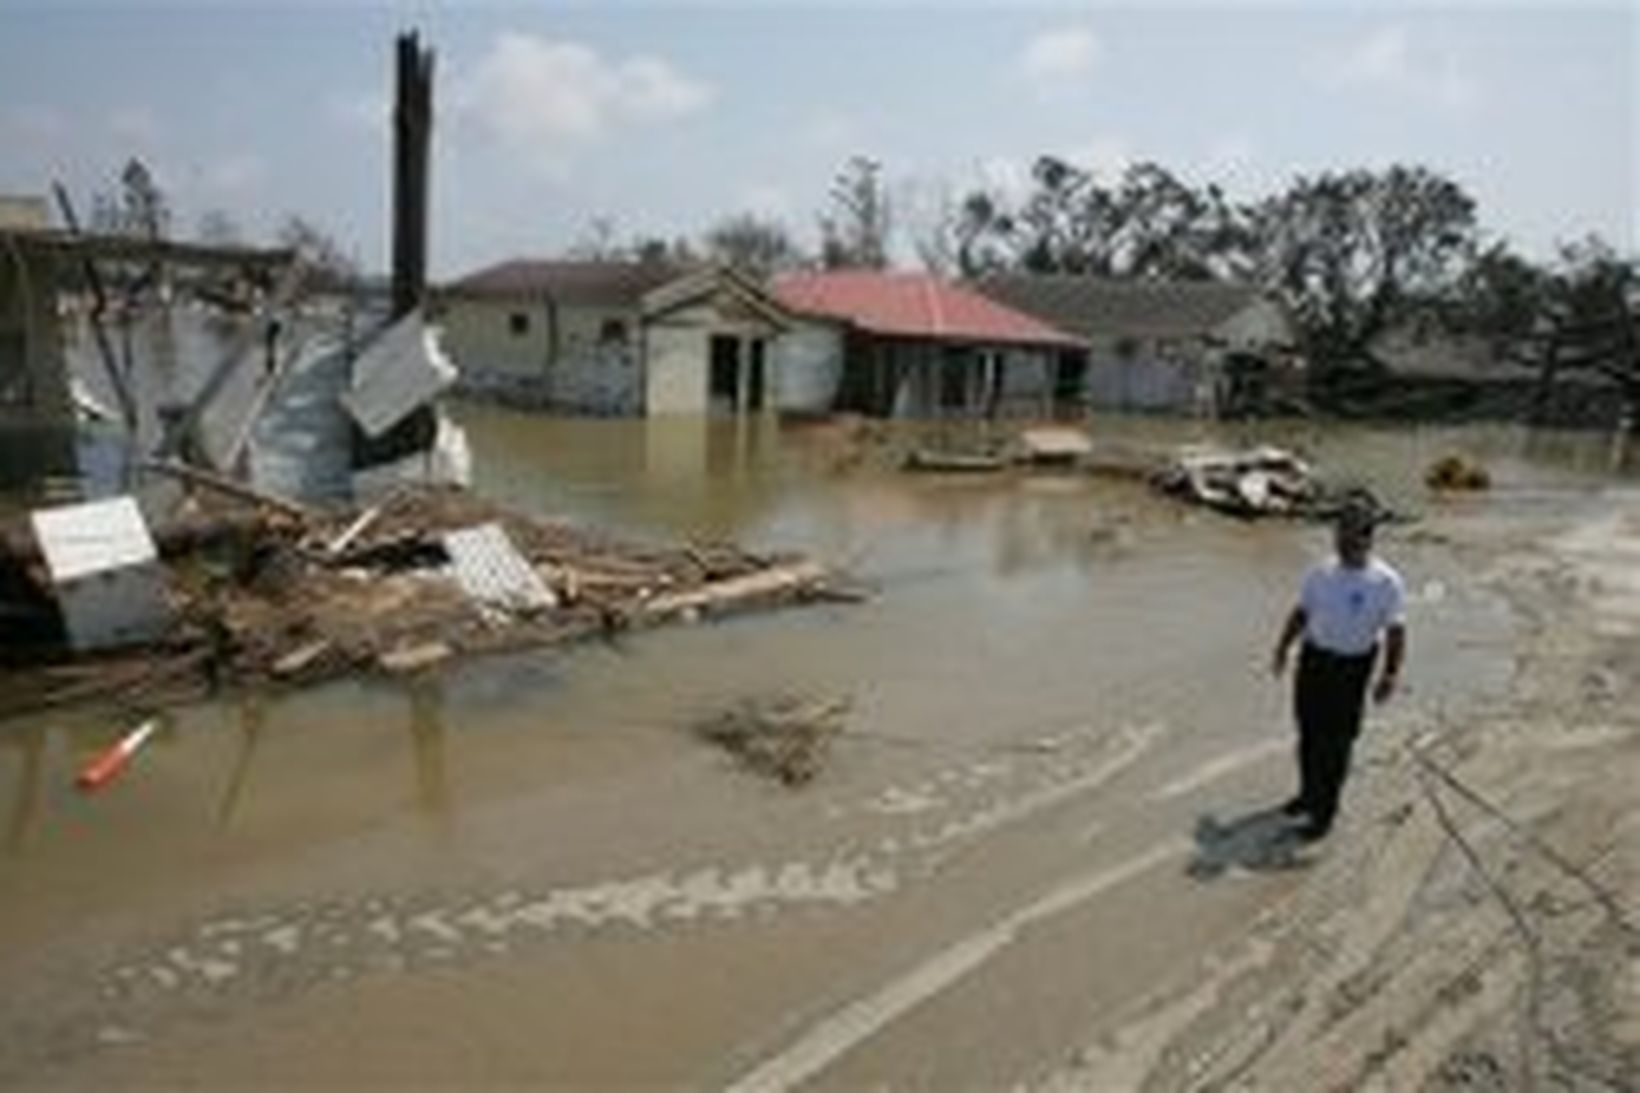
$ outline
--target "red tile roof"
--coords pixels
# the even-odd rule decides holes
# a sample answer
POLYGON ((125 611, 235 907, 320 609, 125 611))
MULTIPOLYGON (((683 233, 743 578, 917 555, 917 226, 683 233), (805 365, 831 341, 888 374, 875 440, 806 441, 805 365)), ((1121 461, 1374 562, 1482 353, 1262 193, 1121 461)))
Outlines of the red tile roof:
POLYGON ((1084 342, 1033 317, 930 274, 859 271, 783 275, 773 283, 772 292, 789 309, 807 315, 843 321, 874 335, 1009 345, 1080 347, 1084 342))

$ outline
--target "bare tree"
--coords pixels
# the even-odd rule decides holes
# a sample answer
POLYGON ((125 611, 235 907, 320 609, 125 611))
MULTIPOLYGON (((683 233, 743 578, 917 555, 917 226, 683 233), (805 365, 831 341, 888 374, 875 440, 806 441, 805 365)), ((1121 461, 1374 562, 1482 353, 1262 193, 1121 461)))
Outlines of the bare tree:
POLYGON ((129 235, 154 240, 168 238, 172 216, 168 199, 151 171, 138 158, 131 158, 121 171, 118 189, 114 191, 99 191, 93 195, 90 223, 93 230, 105 234, 129 235))
POLYGON ((312 222, 297 214, 290 214, 285 220, 275 235, 279 245, 296 251, 301 260, 318 273, 337 282, 346 282, 356 279, 360 272, 358 264, 332 235, 312 222))
POLYGON ((618 242, 616 221, 610 216, 601 214, 592 217, 566 252, 570 258, 581 261, 620 261, 629 258, 629 251, 618 242))
POLYGON ((888 267, 888 254, 892 223, 890 203, 882 180, 880 163, 864 156, 854 156, 849 159, 834 179, 830 193, 830 212, 820 218, 822 241, 821 263, 828 269, 850 268, 881 269, 888 267))
POLYGON ((804 265, 804 256, 784 225, 775 220, 761 218, 749 212, 723 218, 707 230, 703 240, 706 256, 761 279, 804 265))

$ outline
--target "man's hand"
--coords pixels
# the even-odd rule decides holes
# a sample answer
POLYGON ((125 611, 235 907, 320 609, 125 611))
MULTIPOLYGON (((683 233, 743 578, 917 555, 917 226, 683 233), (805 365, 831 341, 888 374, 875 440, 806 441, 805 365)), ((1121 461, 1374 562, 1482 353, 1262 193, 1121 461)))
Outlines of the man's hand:
POLYGON ((1289 651, 1303 632, 1306 620, 1302 607, 1295 606, 1290 612, 1283 625, 1272 655, 1270 669, 1273 676, 1279 680, 1285 673, 1289 651))
POLYGON ((1377 704, 1383 704, 1391 698, 1397 689, 1397 678, 1393 675, 1386 674, 1379 677, 1372 691, 1373 701, 1377 704))

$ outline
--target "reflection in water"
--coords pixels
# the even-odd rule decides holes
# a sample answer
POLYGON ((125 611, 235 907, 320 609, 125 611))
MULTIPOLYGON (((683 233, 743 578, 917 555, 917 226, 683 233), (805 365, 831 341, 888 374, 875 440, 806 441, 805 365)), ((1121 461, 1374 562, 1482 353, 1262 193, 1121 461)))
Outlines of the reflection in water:
POLYGON ((238 752, 218 812, 218 826, 225 828, 229 826, 238 810, 248 775, 267 718, 267 696, 261 692, 252 690, 243 695, 237 708, 237 721, 240 737, 238 752))
POLYGON ((416 773, 417 804, 422 811, 430 815, 443 816, 449 811, 449 795, 445 753, 445 728, 443 718, 443 689, 436 676, 428 675, 412 681, 407 688, 410 705, 409 723, 416 773))
POLYGON ((42 776, 46 733, 45 724, 36 722, 19 726, 13 732, 12 737, 21 754, 14 803, 7 827, 6 846, 8 853, 15 855, 22 851, 38 811, 39 793, 42 776))

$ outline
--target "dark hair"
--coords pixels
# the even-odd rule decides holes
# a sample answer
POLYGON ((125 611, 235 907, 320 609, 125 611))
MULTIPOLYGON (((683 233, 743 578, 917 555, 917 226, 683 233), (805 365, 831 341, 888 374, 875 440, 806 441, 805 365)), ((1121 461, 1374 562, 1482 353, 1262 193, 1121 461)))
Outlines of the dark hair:
POLYGON ((1383 519, 1383 514, 1376 500, 1368 494, 1358 492, 1347 495, 1334 513, 1334 524, 1340 532, 1352 532, 1369 535, 1373 533, 1377 524, 1383 519))

